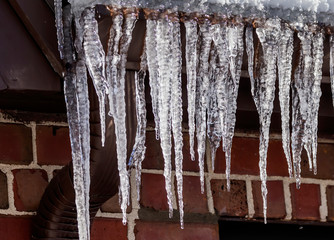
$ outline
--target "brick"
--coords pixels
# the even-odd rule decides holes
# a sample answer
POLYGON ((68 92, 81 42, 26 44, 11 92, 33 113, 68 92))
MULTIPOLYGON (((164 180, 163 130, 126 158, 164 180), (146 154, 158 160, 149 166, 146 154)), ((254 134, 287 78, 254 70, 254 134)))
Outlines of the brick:
POLYGON ((219 240, 219 235, 218 224, 195 224, 185 223, 184 228, 185 229, 181 229, 179 223, 167 223, 151 222, 137 221, 135 227, 135 239, 138 240, 159 239, 160 240, 219 240))
MULTIPOLYGON (((101 207, 101 211, 103 212, 118 213, 122 213, 122 211, 119 204, 119 194, 115 194, 115 195, 105 202, 101 207)), ((127 213, 130 213, 132 209, 131 203, 130 205, 127 209, 127 213)))
POLYGON ((328 211, 328 215, 327 220, 330 221, 334 221, 334 186, 327 186, 326 191, 327 199, 328 211))
POLYGON ((18 211, 33 211, 37 210, 40 200, 48 183, 47 173, 43 170, 37 169, 19 169, 17 170, 13 170, 14 180, 13 186, 14 194, 14 200, 15 206, 18 211))
POLYGON ((19 164, 27 164, 31 163, 33 159, 32 148, 32 133, 30 128, 25 126, 21 124, 0 124, 0 144, 1 148, 0 153, 0 163, 19 164))
POLYGON ((94 240, 111 240, 109 239, 118 240, 126 240, 127 238, 127 225, 123 225, 121 219, 100 218, 95 218, 92 225, 91 232, 91 239, 94 240))
POLYGON ((319 185, 315 184, 301 184, 300 189, 296 189, 295 184, 290 184, 291 197, 292 207, 292 215, 293 219, 304 220, 319 220, 320 216, 319 209, 321 201, 320 194, 320 189, 319 185))
POLYGON ((302 169, 302 177, 316 178, 319 179, 334 179, 334 144, 325 144, 321 143, 318 145, 317 152, 317 174, 315 175, 314 176, 313 171, 309 171, 309 167, 307 155, 305 149, 303 152, 302 157, 302 161, 301 165, 302 169))
MULTIPOLYGON (((283 185, 282 181, 268 181, 267 184, 268 193, 267 196, 267 218, 276 218, 281 219, 285 217, 286 215, 284 194, 283 185)), ((254 204, 254 208, 255 212, 254 217, 258 217, 263 218, 263 203, 261 189, 261 181, 252 181, 252 188, 254 204)))
POLYGON ((8 202, 8 194, 7 179, 6 174, 4 174, 1 170, 0 173, 0 208, 3 209, 7 209, 9 205, 8 202))
MULTIPOLYGON (((201 194, 200 183, 200 179, 199 177, 191 176, 183 176, 183 191, 184 209, 185 213, 208 213, 207 198, 206 192, 203 193, 205 194, 201 194)), ((175 182, 175 188, 176 186, 176 180, 175 182)))
POLYGON ((31 217, 25 217, 1 216, 0 214, 0 239, 7 240, 30 240, 31 238, 31 233, 32 221, 31 217))
POLYGON ((247 199, 246 190, 246 185, 245 181, 235 180, 231 180, 231 187, 230 192, 227 191, 226 180, 211 180, 211 188, 213 197, 214 205, 215 210, 218 215, 223 216, 232 216, 245 217, 248 213, 247 199))
POLYGON ((67 127, 46 126, 38 125, 36 128, 36 136, 37 154, 38 164, 45 165, 65 165, 71 161, 71 152, 69 136, 69 131, 67 127))
POLYGON ((140 203, 143 207, 153 208, 155 210, 168 210, 167 197, 166 191, 165 188, 165 180, 163 175, 157 174, 149 174, 144 173, 142 176, 141 194, 140 203))
POLYGON ((164 165, 163 157, 162 152, 160 147, 160 143, 155 137, 155 132, 153 131, 147 131, 146 134, 146 151, 145 158, 142 164, 142 168, 147 169, 163 169, 164 165))
MULTIPOLYGON (((259 175, 259 169, 258 165, 259 159, 259 139, 256 138, 236 137, 233 140, 231 156, 231 174, 240 174, 259 175)), ((288 172, 286 160, 282 147, 282 144, 280 140, 270 140, 269 144, 268 153, 268 158, 267 171, 268 175, 273 176, 288 176, 288 172)), ((217 151, 215 165, 215 172, 220 173, 225 173, 225 154, 220 147, 217 151)))

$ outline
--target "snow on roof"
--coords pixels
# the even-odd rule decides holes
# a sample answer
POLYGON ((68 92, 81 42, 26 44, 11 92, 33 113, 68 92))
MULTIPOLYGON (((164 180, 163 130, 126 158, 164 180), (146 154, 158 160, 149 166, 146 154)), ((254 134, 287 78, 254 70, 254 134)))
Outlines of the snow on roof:
POLYGON ((72 10, 75 14, 80 12, 85 8, 99 4, 126 7, 135 7, 157 9, 173 9, 177 11, 206 13, 208 14, 215 13, 228 16, 232 16, 267 18, 278 17, 284 20, 292 22, 306 22, 310 23, 317 22, 323 23, 328 25, 332 25, 334 21, 334 0, 188 0, 184 1, 180 0, 69 0, 72 6, 72 10))

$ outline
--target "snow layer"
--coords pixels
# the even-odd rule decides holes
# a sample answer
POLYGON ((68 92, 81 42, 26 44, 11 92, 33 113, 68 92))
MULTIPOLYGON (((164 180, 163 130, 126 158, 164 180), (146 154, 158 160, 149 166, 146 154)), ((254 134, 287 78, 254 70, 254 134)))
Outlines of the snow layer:
POLYGON ((185 1, 179 0, 170 1, 156 0, 85 0, 69 0, 72 6, 74 13, 80 13, 84 8, 100 4, 127 7, 133 7, 157 9, 171 9, 179 11, 187 12, 216 13, 229 16, 234 15, 246 17, 278 17, 284 20, 290 21, 301 20, 304 22, 314 22, 316 21, 331 25, 334 21, 334 0, 189 0, 185 1))

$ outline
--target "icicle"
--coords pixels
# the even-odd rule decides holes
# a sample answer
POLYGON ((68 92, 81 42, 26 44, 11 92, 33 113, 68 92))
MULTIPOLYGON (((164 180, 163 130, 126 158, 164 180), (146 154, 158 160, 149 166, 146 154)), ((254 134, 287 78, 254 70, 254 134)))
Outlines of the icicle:
POLYGON ((158 64, 157 60, 158 56, 157 49, 157 20, 147 19, 146 23, 147 25, 147 29, 146 34, 145 43, 147 50, 147 60, 149 73, 149 77, 150 91, 152 103, 152 109, 154 117, 155 125, 156 138, 158 141, 160 137, 159 128, 160 130, 159 109, 159 93, 158 70, 158 64))
POLYGON ((80 240, 84 240, 89 239, 89 228, 87 228, 87 221, 90 221, 86 217, 86 211, 90 211, 89 210, 86 205, 85 192, 86 192, 84 180, 84 175, 82 167, 81 156, 81 145, 80 141, 78 107, 78 103, 76 98, 75 81, 75 76, 65 76, 64 81, 64 88, 65 98, 67 109, 69 127, 70 131, 71 147, 72 151, 73 171, 73 182, 76 198, 75 202, 76 202, 77 215, 78 225, 78 229, 80 240))
MULTIPOLYGON (((228 57, 229 56, 228 49, 226 24, 216 24, 212 27, 214 27, 213 41, 217 50, 219 62, 216 77, 216 83, 215 87, 216 91, 217 103, 219 117, 221 136, 221 138, 223 134, 222 132, 225 128, 225 121, 227 116, 228 102, 228 98, 226 89, 228 81, 230 77, 228 57)), ((212 167, 214 171, 214 161, 212 161, 212 167)))
POLYGON ((258 102, 258 98, 253 96, 257 96, 256 95, 256 85, 254 77, 254 49, 253 32, 253 28, 252 26, 248 26, 246 27, 245 36, 246 50, 248 58, 248 73, 250 78, 251 88, 251 93, 252 93, 256 107, 258 108, 259 103, 258 102))
POLYGON ((171 47, 172 47, 171 51, 172 59, 170 59, 171 67, 171 109, 172 129, 174 142, 175 164, 175 172, 177 183, 177 193, 179 206, 180 218, 180 223, 182 230, 184 227, 184 223, 183 219, 184 215, 183 192, 183 178, 182 174, 183 164, 183 154, 182 150, 183 146, 182 123, 182 116, 183 112, 182 105, 182 82, 181 78, 182 66, 181 38, 179 19, 174 18, 172 24, 172 35, 173 37, 171 47))
POLYGON ((264 220, 266 224, 267 200, 267 190, 266 186, 267 176, 266 170, 267 162, 267 152, 269 141, 269 131, 271 119, 271 115, 273 110, 273 103, 275 95, 276 67, 278 52, 278 43, 280 35, 280 20, 276 19, 268 19, 264 24, 264 26, 257 28, 256 31, 262 46, 263 54, 262 70, 261 71, 258 78, 255 78, 255 83, 258 87, 253 97, 258 104, 258 109, 260 124, 260 144, 259 148, 260 159, 259 164, 260 170, 261 186, 263 201, 263 208, 264 220))
POLYGON ((106 58, 106 75, 107 81, 110 85, 108 93, 109 93, 108 97, 109 103, 109 115, 112 116, 115 114, 114 93, 114 87, 113 87, 116 83, 117 76, 118 72, 118 65, 120 60, 119 49, 119 42, 122 35, 123 13, 115 8, 115 12, 113 16, 113 23, 110 29, 108 43, 108 48, 106 58))
POLYGON ((279 42, 278 68, 279 80, 279 98, 281 111, 282 137, 282 143, 286 159, 287 160, 289 176, 292 177, 292 167, 290 147, 290 91, 292 68, 293 40, 293 36, 294 32, 285 23, 281 33, 281 39, 279 42))
POLYGON ((195 125, 195 113, 196 85, 196 81, 197 61, 198 63, 197 54, 197 42, 198 38, 197 31, 197 22, 192 19, 184 22, 186 30, 186 58, 187 80, 187 89, 188 109, 189 135, 191 160, 194 161, 195 159, 194 143, 195 125))
POLYGON ((310 171, 312 167, 315 174, 317 170, 316 164, 317 144, 317 134, 318 114, 321 91, 320 86, 322 75, 323 41, 323 34, 322 32, 314 34, 308 30, 304 30, 297 33, 301 41, 301 51, 299 60, 299 64, 295 72, 295 79, 293 87, 292 129, 292 149, 295 174, 297 189, 300 185, 300 179, 301 169, 300 165, 301 161, 301 153, 304 146, 308 156, 310 171))
POLYGON ((90 111, 88 89, 87 76, 87 72, 85 62, 84 52, 82 46, 83 38, 82 34, 82 30, 83 26, 80 24, 79 19, 75 20, 77 36, 75 42, 76 51, 78 56, 76 63, 76 80, 77 96, 78 104, 79 126, 81 146, 82 167, 82 171, 84 179, 85 188, 86 212, 86 228, 90 231, 90 223, 89 200, 90 178, 90 128, 89 121, 90 111))
POLYGON ((223 126, 223 149, 225 153, 226 165, 226 172, 227 186, 228 192, 230 189, 230 178, 231 158, 232 140, 233 140, 236 118, 237 100, 241 71, 244 47, 243 46, 243 32, 244 28, 243 25, 236 25, 227 28, 227 40, 229 65, 230 77, 225 80, 225 90, 227 106, 223 126))
POLYGON ((63 29, 62 10, 63 12, 62 5, 62 0, 55 0, 54 3, 55 18, 57 34, 58 46, 58 50, 60 54, 60 58, 63 59, 64 57, 64 34, 63 29))
POLYGON ((120 187, 121 207, 123 214, 123 224, 127 223, 126 222, 126 210, 129 203, 129 178, 127 170, 127 152, 126 117, 125 94, 125 78, 126 68, 127 54, 128 50, 132 37, 132 31, 134 27, 136 20, 136 13, 132 12, 128 12, 123 15, 125 15, 125 19, 123 31, 119 44, 119 58, 118 67, 117 78, 113 80, 113 84, 112 89, 113 94, 112 96, 114 105, 114 116, 116 139, 117 150, 118 168, 120 179, 120 187))
POLYGON ((102 146, 104 146, 105 136, 105 95, 108 88, 108 84, 105 77, 105 54, 101 43, 98 34, 98 26, 97 22, 95 18, 95 8, 87 8, 83 13, 84 28, 83 35, 83 44, 86 62, 87 67, 94 84, 95 89, 99 100, 100 115, 101 127, 101 140, 102 146))
POLYGON ((312 159, 312 151, 310 142, 312 134, 310 123, 311 119, 309 119, 310 115, 310 103, 311 91, 310 93, 312 82, 312 73, 313 69, 312 64, 312 33, 306 30, 307 31, 302 31, 298 32, 298 36, 301 41, 301 66, 302 68, 301 77, 298 82, 296 81, 297 90, 300 101, 300 111, 304 122, 303 126, 302 145, 306 150, 309 162, 309 169, 311 172, 313 168, 312 159))
POLYGON ((213 31, 211 23, 208 19, 204 19, 199 25, 200 33, 200 45, 199 60, 199 64, 196 89, 198 98, 198 103, 196 121, 196 131, 197 141, 198 149, 197 147, 199 162, 200 176, 201 188, 201 192, 204 193, 204 163, 206 140, 206 116, 208 104, 209 78, 209 57, 212 39, 212 35, 213 31))
POLYGON ((310 125, 312 134, 311 138, 312 150, 313 170, 314 174, 317 174, 317 141, 318 119, 318 115, 320 100, 322 94, 321 89, 322 72, 323 56, 323 41, 324 37, 322 32, 315 32, 313 39, 313 65, 314 69, 313 72, 314 76, 314 80, 313 85, 311 91, 312 95, 311 96, 311 106, 309 107, 311 111, 311 121, 310 125))
POLYGON ((210 54, 210 68, 209 79, 210 83, 209 90, 209 101, 207 115, 207 134, 210 145, 211 156, 212 170, 214 170, 214 165, 216 153, 216 150, 219 148, 222 136, 222 131, 221 125, 217 100, 217 77, 219 73, 219 68, 217 65, 217 52, 216 48, 212 48, 210 54))
MULTIPOLYGON (((77 213, 77 217, 79 237, 80 240, 86 240, 90 239, 89 196, 89 151, 90 147, 89 140, 83 138, 89 133, 89 115, 89 108, 84 110, 84 112, 79 113, 80 110, 87 107, 88 100, 87 87, 85 80, 85 67, 83 62, 79 61, 77 66, 67 70, 64 80, 64 90, 70 134, 73 168, 73 182, 75 193, 75 200, 77 213)), ((68 51, 64 56, 65 62, 73 66, 74 61, 72 44, 71 27, 72 20, 69 7, 64 10, 64 48, 68 51)), ((81 36, 83 35, 78 34, 78 41, 81 41, 81 36)))
POLYGON ((146 115, 145 87, 144 83, 146 75, 147 67, 146 51, 146 47, 144 45, 144 50, 141 59, 141 66, 139 72, 135 73, 136 99, 136 108, 137 126, 135 143, 133 149, 131 156, 130 155, 129 165, 134 165, 136 170, 136 176, 137 198, 138 203, 140 199, 141 176, 142 162, 145 157, 146 145, 145 147, 146 135, 146 122, 147 124, 146 115))
POLYGON ((165 186, 167 194, 168 203, 169 209, 169 217, 172 217, 173 213, 173 200, 171 176, 172 171, 171 160, 171 111, 170 107, 171 97, 171 65, 170 61, 172 58, 171 46, 173 38, 172 30, 170 26, 173 24, 170 19, 166 15, 166 19, 161 19, 157 20, 157 51, 159 54, 157 55, 158 71, 158 84, 159 88, 158 92, 159 108, 158 107, 160 134, 160 142, 163 155, 164 159, 164 168, 165 186))
POLYGON ((330 76, 331 88, 332 94, 333 108, 334 106, 334 37, 333 35, 334 34, 330 35, 330 76))
MULTIPOLYGON (((298 84, 301 79, 300 74, 301 76, 301 69, 300 65, 295 69, 294 80, 292 86, 292 121, 291 146, 293 162, 294 174, 296 181, 296 187, 298 188, 300 187, 301 161, 301 155, 303 147, 302 139, 303 135, 303 131, 305 122, 302 117, 300 106, 300 100, 298 92, 298 84)), ((301 56, 299 60, 301 63, 301 56)))

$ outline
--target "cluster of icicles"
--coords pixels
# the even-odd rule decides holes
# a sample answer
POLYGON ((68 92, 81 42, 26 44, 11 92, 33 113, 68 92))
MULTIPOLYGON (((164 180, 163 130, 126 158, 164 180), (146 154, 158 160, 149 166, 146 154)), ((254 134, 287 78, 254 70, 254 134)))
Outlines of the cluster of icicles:
MULTIPOLYGON (((75 17, 76 38, 74 42, 77 57, 67 56, 76 63, 72 78, 65 77, 65 91, 71 140, 75 189, 80 239, 89 239, 89 154, 90 150, 89 135, 89 107, 86 68, 93 81, 100 104, 101 133, 103 146, 105 131, 105 106, 107 98, 109 106, 109 115, 113 117, 116 130, 117 155, 120 180, 119 195, 125 223, 126 219, 126 209, 129 202, 129 182, 128 163, 136 169, 138 200, 141 177, 141 165, 145 155, 146 109, 144 86, 145 74, 149 71, 149 81, 155 125, 156 138, 160 140, 164 161, 164 174, 170 217, 173 213, 172 174, 172 137, 174 142, 175 164, 175 172, 177 183, 177 195, 181 224, 183 228, 182 165, 183 158, 182 151, 182 93, 181 82, 182 60, 180 24, 181 19, 186 30, 186 41, 185 52, 187 80, 187 98, 191 159, 195 160, 194 142, 196 137, 201 189, 204 193, 204 166, 206 139, 210 142, 213 169, 215 153, 221 142, 226 160, 226 169, 227 189, 230 190, 230 171, 232 142, 236 120, 237 98, 244 48, 248 58, 248 69, 251 85, 251 91, 259 116, 260 128, 259 165, 262 184, 263 211, 266 218, 267 176, 266 172, 269 131, 275 93, 275 83, 278 75, 282 126, 282 141, 290 176, 294 176, 299 188, 301 169, 301 153, 304 147, 308 155, 310 170, 317 171, 316 157, 317 151, 317 124, 319 104, 321 93, 320 85, 322 77, 323 41, 324 35, 321 29, 313 33, 307 25, 285 23, 278 19, 266 19, 254 29, 252 25, 234 21, 223 21, 213 22, 207 17, 186 17, 180 18, 178 13, 167 11, 161 14, 147 14, 145 42, 139 71, 136 75, 136 112, 138 125, 135 145, 129 161, 126 154, 125 99, 125 79, 127 54, 132 34, 137 18, 136 10, 112 9, 112 23, 106 54, 98 35, 98 27, 94 8, 86 8, 80 17, 75 17), (301 46, 297 68, 292 72, 292 58, 294 42, 294 30, 296 30, 301 46), (253 39, 256 33, 261 49, 254 48, 253 39), (290 121, 290 106, 293 113, 290 121)), ((56 11, 59 47, 62 56, 66 58, 69 37, 61 30, 72 25, 62 19, 62 10, 59 6, 56 11)), ((331 37, 331 78, 333 87, 333 76, 334 38, 331 37)))

